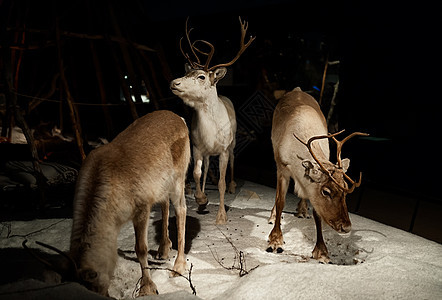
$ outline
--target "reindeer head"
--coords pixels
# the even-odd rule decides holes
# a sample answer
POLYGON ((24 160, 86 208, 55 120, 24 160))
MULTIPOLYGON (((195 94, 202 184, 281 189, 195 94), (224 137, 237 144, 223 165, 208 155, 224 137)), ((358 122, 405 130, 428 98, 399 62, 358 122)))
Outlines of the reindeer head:
POLYGON ((94 271, 92 268, 87 267, 78 270, 78 282, 84 286, 88 289, 102 295, 109 296, 108 291, 111 279, 107 273, 94 271))
POLYGON ((353 192, 356 187, 360 186, 362 173, 360 173, 358 182, 353 181, 346 173, 350 164, 350 159, 341 159, 341 153, 342 145, 353 136, 358 135, 368 135, 364 133, 356 132, 351 134, 341 141, 339 141, 334 137, 344 131, 333 134, 321 136, 315 136, 309 139, 307 143, 303 142, 295 135, 298 140, 307 147, 314 160, 302 159, 302 165, 305 169, 305 177, 309 179, 311 184, 307 189, 308 197, 316 211, 326 223, 339 233, 348 233, 351 229, 351 223, 348 214, 346 203, 346 195, 353 192), (337 163, 334 164, 328 161, 320 161, 315 155, 312 149, 311 145, 313 141, 325 138, 332 138, 335 142, 337 146, 337 163), (346 180, 350 182, 351 186, 349 188, 346 180))
POLYGON ((206 71, 202 69, 193 69, 189 64, 185 64, 186 72, 185 77, 177 78, 171 82, 170 87, 173 93, 178 96, 188 105, 192 107, 197 107, 205 103, 205 100, 212 96, 217 97, 216 83, 224 77, 227 71, 226 67, 220 67, 212 71, 206 71))
POLYGON ((22 241, 22 247, 32 255, 32 256, 52 270, 61 275, 63 281, 74 281, 83 285, 87 288, 102 295, 108 296, 108 290, 110 283, 111 276, 109 276, 109 272, 96 272, 93 267, 84 265, 79 267, 72 256, 72 253, 68 254, 55 247, 36 240, 36 244, 37 244, 53 251, 59 254, 66 259, 66 262, 59 261, 55 263, 48 261, 26 246, 27 240, 22 241))
POLYGON ((186 36, 192 55, 195 57, 195 61, 191 59, 190 55, 183 50, 182 43, 183 37, 180 41, 180 50, 188 62, 186 65, 186 73, 184 77, 178 78, 171 82, 170 87, 173 93, 181 98, 188 106, 195 107, 205 102, 205 99, 211 96, 217 96, 216 85, 218 81, 224 77, 227 71, 226 67, 233 64, 253 41, 256 37, 251 37, 247 43, 244 43, 246 33, 248 26, 247 22, 242 22, 240 17, 241 33, 240 49, 234 58, 229 62, 209 67, 212 58, 215 50, 214 46, 210 42, 203 40, 197 40, 191 43, 190 34, 192 28, 188 30, 187 24, 188 19, 185 26, 186 36), (208 57, 203 65, 198 54, 208 57), (201 50, 200 43, 209 48, 208 52, 201 50))

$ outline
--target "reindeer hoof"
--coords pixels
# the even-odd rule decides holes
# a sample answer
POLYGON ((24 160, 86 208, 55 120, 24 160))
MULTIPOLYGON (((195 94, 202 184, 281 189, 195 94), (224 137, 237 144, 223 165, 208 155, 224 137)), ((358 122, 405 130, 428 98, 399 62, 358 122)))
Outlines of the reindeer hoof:
POLYGON ((160 260, 164 260, 168 258, 169 256, 169 252, 172 247, 172 244, 170 240, 169 241, 169 242, 165 244, 160 245, 157 253, 155 257, 156 259, 160 260))
POLYGON ((227 220, 227 215, 224 206, 220 206, 216 217, 216 224, 218 225, 222 225, 226 224, 227 220))
MULTIPOLYGON (((276 253, 280 254, 281 253, 285 250, 281 247, 279 247, 276 249, 276 253)), ((272 253, 273 253, 274 249, 270 246, 266 249, 267 252, 272 253)))
POLYGON ((169 273, 169 278, 181 276, 186 272, 186 269, 187 265, 185 260, 177 258, 177 259, 174 264, 173 270, 169 273))
POLYGON ((139 297, 147 295, 158 295, 159 293, 155 284, 150 280, 149 282, 141 286, 137 297, 139 297))
POLYGON ((237 186, 235 182, 233 181, 231 181, 229 185, 228 191, 230 194, 234 194, 236 191, 236 186, 237 186))
POLYGON ((280 231, 275 231, 273 229, 269 236, 269 240, 268 245, 267 252, 272 252, 276 250, 277 253, 282 253, 283 251, 283 243, 284 245, 283 237, 280 231), (271 251, 268 250, 271 249, 271 251))
MULTIPOLYGON (((278 253, 278 254, 283 252, 284 250, 283 248, 279 247, 276 249, 276 253, 278 253)), ((272 253, 273 253, 274 249, 270 246, 266 249, 267 252, 272 253)))
POLYGON ((177 277, 182 276, 185 271, 185 269, 184 269, 181 271, 180 271, 173 269, 175 270, 172 270, 169 274, 169 278, 177 277))
POLYGON ((311 215, 307 213, 309 212, 307 211, 297 211, 299 212, 295 213, 295 216, 299 218, 303 218, 310 219, 311 217, 311 215))
POLYGON ((218 216, 217 214, 216 223, 218 225, 223 225, 227 223, 227 217, 226 215, 222 216, 218 216))
POLYGON ((200 195, 195 194, 194 196, 196 201, 199 206, 205 206, 203 207, 207 206, 208 202, 208 200, 207 195, 206 195, 203 193, 200 195))
POLYGON ((207 204, 202 204, 204 205, 199 205, 198 208, 198 212, 201 213, 205 211, 207 206, 207 204))
POLYGON ((319 246, 317 244, 312 252, 312 257, 317 260, 321 263, 327 264, 330 263, 330 259, 329 258, 327 249, 322 246, 319 246))
POLYGON ((164 253, 162 253, 158 252, 155 257, 156 260, 164 260, 168 259, 168 255, 164 255, 164 253))

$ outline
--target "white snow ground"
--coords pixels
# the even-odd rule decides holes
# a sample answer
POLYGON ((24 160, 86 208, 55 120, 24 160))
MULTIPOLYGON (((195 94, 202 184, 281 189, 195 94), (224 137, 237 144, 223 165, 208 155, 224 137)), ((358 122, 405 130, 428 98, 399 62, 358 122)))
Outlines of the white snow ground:
MULTIPOLYGON (((188 267, 192 266, 190 277, 198 298, 208 299, 442 299, 442 245, 398 229, 352 214, 353 231, 347 235, 340 235, 324 225, 324 237, 329 250, 332 264, 321 264, 310 258, 316 237, 313 219, 299 219, 293 215, 298 199, 289 194, 283 216, 284 252, 280 254, 266 252, 268 235, 273 225, 266 223, 274 201, 275 189, 244 181, 234 195, 226 195, 226 204, 229 208, 227 225, 215 226, 215 219, 219 194, 212 185, 207 191, 209 199, 208 214, 198 214, 193 197, 187 198, 188 206, 186 245, 188 267), (241 251, 242 259, 238 259, 241 251)), ((101 299, 75 283, 56 283, 59 279, 51 272, 46 271, 22 249, 21 243, 27 237, 29 247, 39 248, 33 241, 41 241, 55 246, 64 251, 69 249, 71 219, 45 219, 46 220, 3 222, 0 228, 1 278, 9 278, 11 282, 0 286, 0 299, 101 299)), ((126 224, 121 231, 119 238, 119 258, 109 292, 112 297, 119 299, 132 298, 141 273, 134 251, 134 234, 131 224, 126 224)), ((195 299, 187 279, 181 277, 171 278, 166 270, 152 270, 151 275, 161 294, 154 299, 195 299)), ((160 206, 153 209, 149 231, 149 248, 153 254, 157 250, 161 225, 161 215, 160 206)), ((172 250, 170 259, 166 261, 150 261, 152 267, 172 268, 176 250, 172 250)), ((171 238, 175 249, 176 237, 175 218, 172 210, 170 224, 171 238)), ((49 251, 48 259, 59 257, 49 251)))

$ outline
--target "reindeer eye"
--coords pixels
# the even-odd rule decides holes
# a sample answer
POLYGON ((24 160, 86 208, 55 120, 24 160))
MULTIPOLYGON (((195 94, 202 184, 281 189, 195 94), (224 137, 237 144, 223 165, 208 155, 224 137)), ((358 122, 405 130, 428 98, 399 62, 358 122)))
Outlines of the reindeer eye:
POLYGON ((321 188, 321 192, 324 197, 331 197, 331 193, 330 189, 329 189, 325 187, 322 189, 321 188))
POLYGON ((205 76, 203 75, 199 75, 201 76, 196 77, 201 80, 205 80, 205 76))

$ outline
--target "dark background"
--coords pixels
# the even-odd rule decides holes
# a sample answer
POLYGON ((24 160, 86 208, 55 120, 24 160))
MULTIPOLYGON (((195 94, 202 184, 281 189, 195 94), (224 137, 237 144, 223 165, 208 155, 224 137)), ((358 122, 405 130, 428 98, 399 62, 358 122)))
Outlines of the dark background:
MULTIPOLYGON (((273 186, 277 183, 270 138, 271 113, 263 111, 257 121, 247 114, 249 105, 276 104, 273 90, 290 90, 299 85, 318 99, 325 62, 339 60, 339 66, 329 67, 322 109, 327 116, 334 83, 339 78, 339 89, 333 121, 333 130, 362 131, 370 134, 370 138, 357 138, 344 147, 344 155, 352 159, 351 176, 363 171, 363 185, 348 198, 350 210, 380 221, 442 242, 442 225, 440 219, 442 203, 438 185, 441 178, 441 166, 437 142, 440 138, 440 53, 441 4, 411 3, 391 4, 384 1, 346 1, 342 2, 294 1, 196 1, 189 3, 181 1, 0 1, 1 34, 4 68, 5 53, 15 45, 39 45, 37 50, 24 49, 16 92, 35 96, 40 89, 46 90, 58 67, 56 46, 49 44, 55 40, 55 22, 57 18, 62 31, 102 35, 117 35, 109 11, 113 10, 124 39, 153 48, 156 52, 144 51, 144 57, 129 45, 130 56, 134 64, 145 69, 152 84, 151 95, 156 104, 136 104, 139 116, 156 109, 170 109, 190 120, 192 111, 168 90, 169 81, 184 74, 184 59, 179 50, 179 39, 183 36, 185 20, 189 15, 193 38, 208 39, 216 48, 213 64, 230 60, 237 51, 239 36, 238 15, 249 22, 249 32, 257 38, 230 70, 228 75, 219 85, 219 92, 233 100, 241 129, 238 138, 245 143, 236 152, 237 177, 273 186), (42 32, 27 32, 23 43, 20 28, 38 29, 42 32)), ((62 36, 62 53, 68 81, 75 101, 85 103, 101 103, 89 39, 62 36)), ((88 140, 105 137, 110 140, 132 121, 129 109, 123 105, 109 108, 113 123, 110 129, 100 106, 78 106, 84 138, 88 140)), ((108 103, 121 104, 122 98, 115 64, 119 64, 123 72, 128 72, 118 43, 93 40, 101 64, 108 103), (119 60, 113 60, 109 47, 114 48, 119 60)), ((50 102, 43 102, 33 111, 24 115, 31 128, 44 122, 63 127, 64 134, 72 133, 66 108, 50 102)), ((77 150, 73 147, 65 158, 70 165, 79 166, 77 150)), ((30 98, 18 96, 19 106, 25 110, 30 98)), ((57 90, 50 99, 65 99, 57 84, 57 90)), ((129 79, 136 83, 142 80, 138 77, 129 79)))

